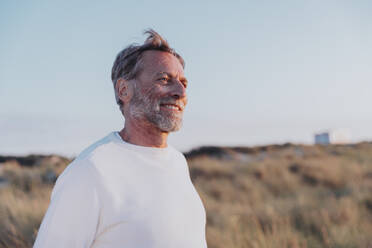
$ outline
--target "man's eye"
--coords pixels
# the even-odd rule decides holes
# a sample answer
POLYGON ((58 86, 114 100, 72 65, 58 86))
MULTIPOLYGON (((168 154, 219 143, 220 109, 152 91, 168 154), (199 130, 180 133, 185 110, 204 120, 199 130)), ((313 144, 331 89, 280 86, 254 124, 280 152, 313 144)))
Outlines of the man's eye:
POLYGON ((161 81, 168 81, 168 78, 164 77, 158 79, 161 81))

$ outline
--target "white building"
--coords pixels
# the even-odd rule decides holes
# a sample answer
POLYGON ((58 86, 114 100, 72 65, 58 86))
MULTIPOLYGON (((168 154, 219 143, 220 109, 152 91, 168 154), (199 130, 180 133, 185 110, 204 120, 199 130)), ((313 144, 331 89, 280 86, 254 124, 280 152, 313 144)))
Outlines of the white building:
POLYGON ((332 129, 334 130, 323 131, 325 132, 316 133, 314 136, 314 140, 315 144, 321 144, 325 145, 330 144, 346 144, 351 143, 351 137, 350 133, 348 129, 332 129))

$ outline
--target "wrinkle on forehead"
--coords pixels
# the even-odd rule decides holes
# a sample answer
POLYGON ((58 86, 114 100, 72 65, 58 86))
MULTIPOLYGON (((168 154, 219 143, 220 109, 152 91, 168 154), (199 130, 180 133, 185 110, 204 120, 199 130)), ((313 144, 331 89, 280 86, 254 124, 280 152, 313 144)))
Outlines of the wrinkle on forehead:
POLYGON ((168 73, 174 76, 183 76, 184 72, 183 67, 179 60, 173 55, 167 52, 159 51, 151 51, 151 50, 143 53, 143 70, 146 68, 147 71, 152 74, 157 74, 163 72, 168 73))

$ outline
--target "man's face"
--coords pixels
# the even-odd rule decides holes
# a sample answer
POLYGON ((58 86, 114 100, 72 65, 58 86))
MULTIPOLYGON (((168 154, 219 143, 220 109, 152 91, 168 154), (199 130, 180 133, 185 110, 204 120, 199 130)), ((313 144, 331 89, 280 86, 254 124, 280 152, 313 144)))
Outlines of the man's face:
POLYGON ((135 80, 133 97, 130 102, 129 109, 131 115, 138 121, 145 121, 165 132, 170 132, 179 130, 182 124, 183 111, 187 103, 187 97, 186 93, 187 81, 184 75, 183 67, 177 58, 171 54, 166 52, 149 50, 143 53, 142 62, 142 69, 135 80))

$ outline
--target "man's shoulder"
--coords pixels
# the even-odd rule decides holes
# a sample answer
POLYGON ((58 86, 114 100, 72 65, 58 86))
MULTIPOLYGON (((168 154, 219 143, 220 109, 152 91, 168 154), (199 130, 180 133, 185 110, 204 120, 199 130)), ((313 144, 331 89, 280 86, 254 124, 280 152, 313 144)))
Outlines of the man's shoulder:
POLYGON ((82 160, 87 159, 97 152, 104 150, 106 150, 105 148, 114 144, 115 142, 115 132, 112 132, 90 145, 81 152, 75 159, 75 161, 79 161, 82 160))
POLYGON ((115 132, 112 132, 90 145, 86 148, 77 156, 75 158, 66 168, 61 175, 62 178, 70 174, 78 175, 79 174, 85 174, 89 171, 95 171, 95 167, 97 166, 97 157, 110 157, 110 152, 115 144, 116 140, 115 139, 115 132))
POLYGON ((96 183, 98 177, 98 173, 96 169, 96 159, 94 159, 95 155, 104 153, 103 150, 110 151, 110 147, 115 143, 115 132, 112 132, 95 142, 82 151, 65 169, 57 179, 57 185, 71 185, 80 184, 83 180, 86 185, 88 182, 92 182, 92 185, 96 183))

